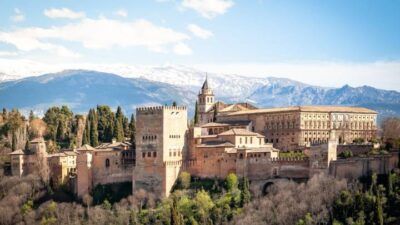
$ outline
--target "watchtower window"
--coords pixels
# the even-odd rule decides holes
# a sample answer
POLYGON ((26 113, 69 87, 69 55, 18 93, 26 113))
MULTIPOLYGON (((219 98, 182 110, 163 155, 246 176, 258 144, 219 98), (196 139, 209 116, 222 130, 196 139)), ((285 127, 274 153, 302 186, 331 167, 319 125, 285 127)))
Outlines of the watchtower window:
POLYGON ((143 153, 142 154, 142 158, 145 158, 145 155, 147 154, 143 153))
POLYGON ((108 168, 110 165, 110 160, 107 158, 105 161, 105 166, 108 168))
POLYGON ((153 157, 157 157, 157 152, 153 152, 153 157))
POLYGON ((151 152, 148 152, 147 155, 147 157, 151 157, 151 152))

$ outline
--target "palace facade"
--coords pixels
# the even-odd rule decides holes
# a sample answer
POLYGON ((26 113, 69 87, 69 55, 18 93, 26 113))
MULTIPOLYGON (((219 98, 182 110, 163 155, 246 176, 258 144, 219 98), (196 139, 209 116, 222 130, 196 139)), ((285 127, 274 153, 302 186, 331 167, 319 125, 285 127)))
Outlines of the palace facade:
POLYGON ((208 128, 214 127, 213 132, 220 132, 232 126, 228 124, 240 124, 244 125, 252 131, 264 135, 266 143, 272 143, 274 147, 284 150, 297 150, 309 146, 317 144, 327 143, 329 138, 330 132, 335 131, 340 143, 351 143, 357 139, 363 139, 365 142, 370 141, 376 137, 377 127, 377 112, 366 108, 359 107, 337 106, 297 106, 274 108, 258 109, 250 104, 245 103, 241 103, 229 105, 224 103, 215 102, 215 96, 206 79, 199 95, 199 103, 198 112, 200 116, 199 125, 208 128))

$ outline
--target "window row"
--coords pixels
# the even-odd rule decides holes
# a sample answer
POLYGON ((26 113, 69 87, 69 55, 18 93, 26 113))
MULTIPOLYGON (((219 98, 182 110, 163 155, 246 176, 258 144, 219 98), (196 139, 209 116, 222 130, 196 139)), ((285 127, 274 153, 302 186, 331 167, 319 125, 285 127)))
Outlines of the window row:
POLYGON ((179 135, 169 135, 169 138, 181 138, 181 136, 179 135))
POLYGON ((149 152, 145 153, 147 152, 142 152, 142 158, 147 158, 145 157, 149 158, 153 157, 153 158, 157 157, 157 152, 155 151, 151 152, 149 152))
POLYGON ((143 137, 142 135, 142 140, 145 140, 143 141, 148 140, 156 140, 157 138, 157 136, 155 135, 144 135, 143 137))

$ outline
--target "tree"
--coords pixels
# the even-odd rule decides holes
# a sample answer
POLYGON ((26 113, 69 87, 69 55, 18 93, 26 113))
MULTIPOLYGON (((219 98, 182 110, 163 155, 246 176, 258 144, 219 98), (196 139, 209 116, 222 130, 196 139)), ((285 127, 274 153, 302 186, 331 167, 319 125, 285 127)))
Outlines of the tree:
POLYGON ((236 175, 234 173, 230 173, 226 178, 226 186, 228 191, 233 191, 237 189, 238 187, 238 179, 236 175))
POLYGON ((215 122, 217 120, 218 110, 217 104, 214 105, 213 118, 213 122, 215 122))
POLYGON ((181 188, 188 189, 190 187, 191 177, 190 173, 186 172, 181 172, 179 176, 179 183, 181 187, 181 188))
POLYGON ((94 109, 91 109, 89 113, 90 127, 90 142, 91 146, 95 147, 98 146, 99 140, 98 136, 97 123, 97 118, 96 113, 94 109))
POLYGON ((384 223, 383 215, 382 198, 379 190, 377 190, 376 197, 376 221, 377 219, 376 223, 380 225, 383 225, 384 223))
POLYGON ((33 112, 34 111, 30 110, 29 119, 29 121, 33 121, 31 120, 36 119, 36 117, 33 112))
POLYGON ((62 121, 60 120, 58 123, 56 135, 56 141, 59 142, 63 142, 64 140, 64 125, 62 121))
POLYGON ((113 131, 114 136, 113 136, 118 142, 122 142, 124 139, 124 134, 123 129, 122 122, 116 118, 114 122, 115 122, 114 129, 114 133, 113 131))
POLYGON ((102 106, 98 105, 97 108, 98 127, 98 131, 99 141, 104 142, 111 142, 113 137, 114 123, 115 116, 114 115, 109 106, 101 105, 102 106))
POLYGON ((400 142, 398 141, 400 138, 400 118, 393 117, 391 118, 387 118, 382 121, 382 126, 381 124, 382 130, 382 135, 384 142, 385 140, 386 145, 390 145, 394 148, 399 148, 400 146, 399 147, 400 142))
POLYGON ((172 106, 175 107, 177 106, 177 102, 175 101, 173 101, 172 106))
POLYGON ((244 177, 242 182, 241 195, 241 205, 242 207, 246 204, 250 202, 251 198, 251 194, 249 188, 249 179, 248 181, 247 177, 244 177))
POLYGON ((173 225, 184 225, 184 222, 183 217, 180 213, 177 207, 177 202, 176 198, 173 198, 171 209, 170 224, 173 225))
POLYGON ((199 123, 198 110, 198 103, 196 100, 195 106, 195 110, 194 114, 195 112, 194 117, 194 125, 197 125, 199 123))
POLYGON ((40 137, 43 137, 45 134, 47 127, 46 123, 41 119, 37 118, 31 120, 29 124, 29 138, 32 139, 40 137))
POLYGON ((133 146, 135 146, 135 139, 136 129, 135 125, 136 127, 135 117, 133 113, 131 116, 130 124, 129 122, 130 137, 130 141, 133 146))
POLYGON ((201 190, 197 192, 195 198, 195 202, 196 212, 202 222, 204 225, 209 217, 209 213, 210 211, 214 206, 214 204, 211 198, 207 192, 203 190, 201 190))
POLYGON ((82 144, 82 145, 89 144, 90 146, 90 124, 89 117, 86 118, 84 133, 83 131, 82 144))

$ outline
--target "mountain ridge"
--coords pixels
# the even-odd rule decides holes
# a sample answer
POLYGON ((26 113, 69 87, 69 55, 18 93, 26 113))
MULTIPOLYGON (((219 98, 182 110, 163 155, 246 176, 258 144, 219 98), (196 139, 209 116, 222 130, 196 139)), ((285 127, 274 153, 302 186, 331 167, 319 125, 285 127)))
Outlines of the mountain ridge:
MULTIPOLYGON (((89 70, 65 70, 58 73, 50 73, 39 76, 29 77, 0 83, 0 101, 3 107, 12 108, 21 108, 25 110, 36 109, 36 111, 45 110, 45 107, 64 103, 70 105, 72 109, 78 112, 87 112, 88 108, 93 107, 98 104, 108 104, 113 107, 121 104, 130 114, 137 106, 150 105, 159 105, 170 104, 174 101, 187 105, 192 113, 198 92, 206 76, 204 72, 187 68, 181 71, 175 67, 162 67, 143 74, 133 74, 124 77, 116 74, 89 70)), ((255 104, 259 107, 277 107, 295 105, 339 105, 367 107, 378 111, 382 118, 389 116, 400 116, 400 93, 396 91, 379 89, 369 86, 352 87, 348 85, 337 88, 316 86, 285 78, 272 77, 262 78, 251 78, 243 76, 229 75, 222 75, 207 73, 209 82, 216 95, 216 99, 231 103, 239 101, 247 101, 255 104)))

